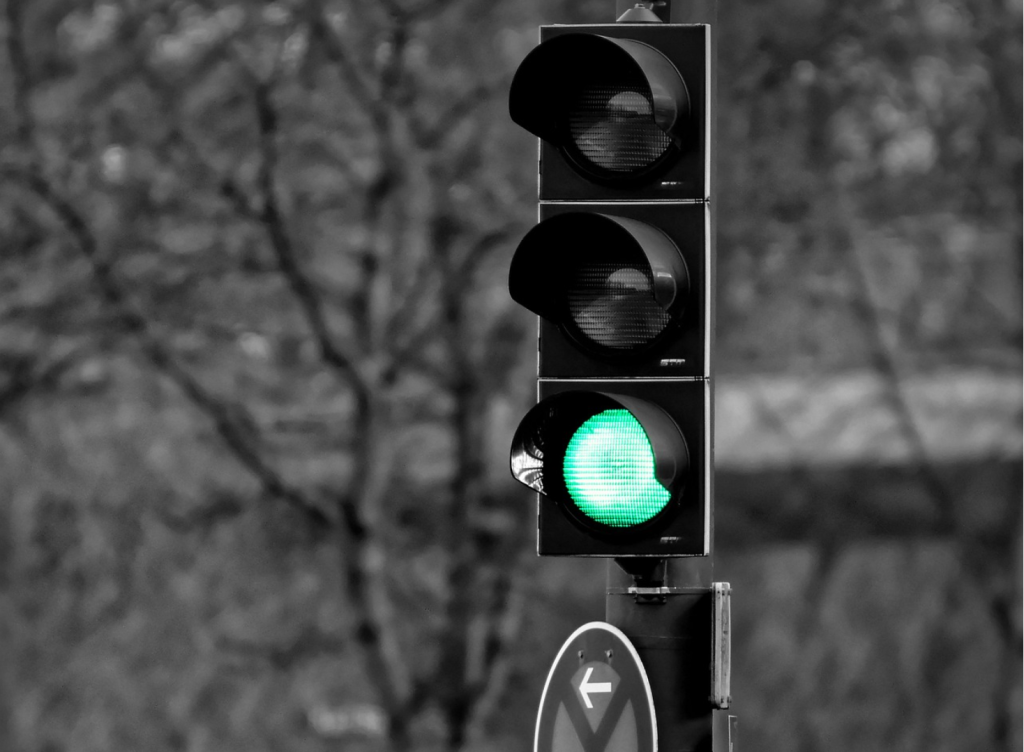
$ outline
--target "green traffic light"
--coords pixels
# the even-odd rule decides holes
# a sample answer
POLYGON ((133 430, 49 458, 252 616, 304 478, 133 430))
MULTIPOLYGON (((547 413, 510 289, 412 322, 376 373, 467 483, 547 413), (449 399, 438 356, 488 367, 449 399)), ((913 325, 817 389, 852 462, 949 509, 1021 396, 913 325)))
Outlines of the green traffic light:
POLYGON ((655 478, 655 459, 650 440, 640 423, 627 409, 610 409, 592 416, 579 427, 570 440, 563 459, 563 475, 568 493, 579 510, 591 520, 613 527, 630 527, 647 522, 659 513, 669 502, 672 494, 655 478))

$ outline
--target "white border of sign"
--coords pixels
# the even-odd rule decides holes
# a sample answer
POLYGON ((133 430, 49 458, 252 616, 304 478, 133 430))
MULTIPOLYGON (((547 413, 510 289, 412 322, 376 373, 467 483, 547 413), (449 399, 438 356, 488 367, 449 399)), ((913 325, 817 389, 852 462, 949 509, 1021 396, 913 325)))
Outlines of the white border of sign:
POLYGON ((575 639, 583 632, 594 629, 599 629, 609 632, 619 639, 627 648, 634 662, 637 666, 643 683, 647 701, 651 711, 653 751, 658 752, 658 731, 653 696, 646 670, 635 648, 627 636, 618 628, 605 622, 593 621, 579 627, 566 639, 552 663, 545 681, 538 709, 533 748, 534 752, 538 751, 541 715, 544 708, 552 677, 564 654, 575 639))

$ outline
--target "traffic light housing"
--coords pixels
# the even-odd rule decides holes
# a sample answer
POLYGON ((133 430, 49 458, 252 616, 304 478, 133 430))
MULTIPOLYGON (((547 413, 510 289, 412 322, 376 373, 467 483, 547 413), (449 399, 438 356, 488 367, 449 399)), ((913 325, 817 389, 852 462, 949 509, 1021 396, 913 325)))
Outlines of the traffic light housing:
POLYGON ((521 240, 510 266, 509 287, 511 298, 540 317, 539 378, 628 378, 703 377, 708 373, 710 336, 708 254, 708 207, 703 203, 619 203, 594 206, 565 202, 540 205, 540 222, 521 240))
POLYGON ((541 494, 538 515, 538 554, 610 557, 706 555, 708 546, 710 518, 704 493, 708 486, 708 383, 699 379, 682 381, 633 381, 585 383, 566 380, 543 380, 539 386, 539 403, 526 414, 513 437, 511 457, 513 477, 541 494))
POLYGON ((708 153, 709 34, 707 25, 612 24, 541 27, 541 42, 521 63, 510 86, 509 109, 512 120, 540 138, 540 200, 705 200, 709 194, 708 153))
POLYGON ((541 43, 526 57, 513 78, 508 102, 512 119, 539 138, 539 223, 521 240, 510 266, 509 287, 511 298, 538 315, 538 404, 524 417, 512 441, 512 476, 539 493, 538 554, 628 557, 708 556, 711 544, 712 422, 711 373, 713 253, 710 158, 710 28, 705 24, 612 24, 541 27, 541 43))

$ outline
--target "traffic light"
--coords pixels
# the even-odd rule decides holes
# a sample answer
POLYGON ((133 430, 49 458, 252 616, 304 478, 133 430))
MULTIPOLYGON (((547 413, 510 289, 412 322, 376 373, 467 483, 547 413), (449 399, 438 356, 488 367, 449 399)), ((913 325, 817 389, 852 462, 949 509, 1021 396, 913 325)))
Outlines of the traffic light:
POLYGON ((542 26, 540 44, 521 62, 510 87, 509 107, 511 119, 541 139, 541 200, 706 200, 709 195, 708 145, 709 31, 708 25, 615 24, 588 26, 542 26))
POLYGON ((706 24, 621 24, 541 27, 541 42, 522 62, 511 84, 509 104, 511 119, 540 138, 539 222, 521 241, 510 264, 510 297, 539 316, 538 404, 523 418, 512 440, 511 464, 514 477, 539 493, 538 552, 543 555, 631 557, 707 556, 710 552, 712 459, 711 454, 711 350, 714 231, 711 200, 710 139, 710 30, 706 24))

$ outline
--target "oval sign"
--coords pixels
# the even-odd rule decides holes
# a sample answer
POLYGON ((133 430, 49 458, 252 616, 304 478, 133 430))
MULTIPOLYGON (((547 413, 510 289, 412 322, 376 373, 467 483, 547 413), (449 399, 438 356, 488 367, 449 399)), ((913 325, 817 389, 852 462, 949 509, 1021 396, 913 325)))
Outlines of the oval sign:
POLYGON ((612 625, 602 622, 591 622, 580 627, 566 640, 555 659, 544 686, 535 729, 534 752, 657 752, 657 730, 652 693, 646 672, 635 649, 625 634, 612 625))

